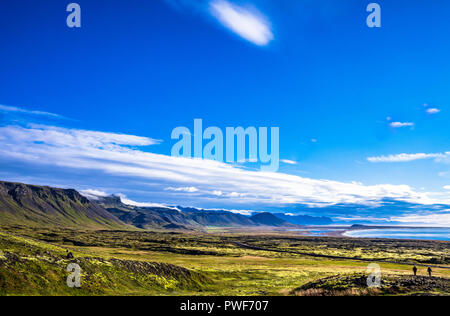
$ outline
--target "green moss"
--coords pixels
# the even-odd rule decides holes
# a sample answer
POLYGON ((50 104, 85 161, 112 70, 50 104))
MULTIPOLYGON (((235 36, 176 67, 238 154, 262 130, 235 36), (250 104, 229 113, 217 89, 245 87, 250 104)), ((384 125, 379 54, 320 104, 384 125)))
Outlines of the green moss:
MULTIPOLYGON (((193 233, 173 233, 134 231, 90 231, 63 229, 50 229, 23 227, 4 227, 0 233, 0 295, 226 295, 285 295, 300 286, 332 276, 365 273, 368 262, 352 260, 337 260, 307 256, 292 253, 265 251, 240 248, 235 242, 263 246, 272 249, 368 258, 388 258, 400 262, 438 258, 447 263, 448 243, 432 242, 400 242, 377 240, 358 241, 344 238, 307 238, 295 236, 227 234, 222 232, 205 234, 193 233), (67 273, 66 268, 71 261, 78 262, 82 269, 82 287, 78 289, 68 288, 66 284, 67 273), (73 253, 76 261, 66 259, 68 251, 73 253)), ((391 263, 381 263, 382 275, 411 275, 411 266, 391 263)), ((344 281, 338 279, 329 284, 333 288, 341 288, 343 292, 351 289, 344 281)), ((444 278, 450 278, 450 269, 433 269, 435 274, 444 278)))

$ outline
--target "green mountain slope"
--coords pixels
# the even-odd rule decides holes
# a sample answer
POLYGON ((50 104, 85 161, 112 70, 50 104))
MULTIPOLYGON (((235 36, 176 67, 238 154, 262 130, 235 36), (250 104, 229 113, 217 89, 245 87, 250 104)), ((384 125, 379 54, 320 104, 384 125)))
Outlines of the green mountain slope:
POLYGON ((250 219, 254 222, 260 225, 275 226, 281 227, 284 226, 295 226, 277 217, 273 214, 269 213, 259 213, 257 214, 252 216, 250 219))
POLYGON ((69 250, 60 245, 55 245, 27 238, 0 232, 0 296, 9 295, 84 295, 176 295, 180 293, 197 293, 212 282, 204 273, 197 272, 172 264, 144 261, 126 260, 96 257, 77 251, 70 252, 74 258, 68 259, 69 250), (67 268, 70 263, 76 263, 81 267, 81 288, 68 288, 66 281, 70 273, 67 268))
POLYGON ((69 228, 98 229, 122 229, 129 228, 125 224, 101 207, 87 199, 74 190, 68 189, 59 189, 18 183, 4 182, 0 181, 0 223, 6 225, 50 226, 61 226, 69 228))

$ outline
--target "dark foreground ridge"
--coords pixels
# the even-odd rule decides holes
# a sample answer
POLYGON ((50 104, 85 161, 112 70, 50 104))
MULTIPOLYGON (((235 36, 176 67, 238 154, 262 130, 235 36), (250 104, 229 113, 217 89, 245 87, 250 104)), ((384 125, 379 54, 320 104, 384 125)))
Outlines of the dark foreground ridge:
POLYGON ((154 295, 161 292, 168 293, 179 291, 186 291, 199 292, 212 281, 203 274, 172 264, 108 258, 90 257, 77 252, 73 254, 62 247, 35 241, 25 238, 0 233, 0 249, 12 249, 7 251, 0 251, 0 296, 5 295, 101 295, 116 294, 120 290, 122 295, 130 295, 143 294, 154 295), (71 288, 67 286, 65 281, 68 275, 67 266, 73 262, 81 267, 82 279, 80 288, 71 288))
POLYGON ((413 276, 383 275, 381 279, 381 285, 377 288, 368 288, 367 283, 367 275, 359 274, 354 275, 332 276, 308 283, 292 291, 291 294, 301 296, 336 296, 359 295, 365 296, 368 295, 415 295, 419 296, 446 295, 450 292, 450 280, 437 277, 413 276))

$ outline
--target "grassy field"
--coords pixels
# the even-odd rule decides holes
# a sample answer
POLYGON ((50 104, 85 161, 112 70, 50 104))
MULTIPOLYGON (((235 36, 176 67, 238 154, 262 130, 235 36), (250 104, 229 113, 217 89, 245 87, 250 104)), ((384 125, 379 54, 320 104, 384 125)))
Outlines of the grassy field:
MULTIPOLYGON (((428 294, 449 295, 450 267, 449 242, 377 240, 324 237, 305 237, 276 232, 229 233, 226 229, 218 230, 211 229, 209 233, 183 233, 128 231, 87 231, 60 229, 49 229, 12 226, 0 228, 0 295, 230 295, 322 295, 326 294, 361 295, 376 294, 383 295, 428 294), (370 260, 393 261, 397 263, 380 263, 383 283, 383 289, 372 292, 367 291, 361 280, 366 280, 366 268, 370 260), (70 262, 78 263, 82 269, 81 288, 69 288, 66 284, 67 273, 66 268, 70 262), (432 265, 434 278, 410 278, 413 269, 408 263, 432 265), (303 253, 346 257, 346 259, 334 259, 310 256, 303 253), (67 259, 68 251, 74 255, 74 259, 67 259), (250 249, 241 245, 265 249, 250 249)), ((425 277, 426 267, 419 266, 419 274, 425 277)))

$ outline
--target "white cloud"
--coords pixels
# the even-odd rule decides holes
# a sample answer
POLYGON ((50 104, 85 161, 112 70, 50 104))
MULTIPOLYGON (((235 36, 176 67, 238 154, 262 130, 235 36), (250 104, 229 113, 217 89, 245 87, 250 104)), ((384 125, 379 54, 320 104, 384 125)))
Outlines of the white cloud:
MULTIPOLYGON (((166 187, 179 188, 189 188, 194 187, 199 190, 195 200, 199 202, 220 197, 221 201, 226 200, 234 205, 249 204, 279 205, 285 203, 301 203, 311 205, 327 205, 337 203, 356 203, 369 204, 384 198, 389 198, 425 204, 430 204, 445 200, 445 196, 435 200, 428 192, 417 192, 407 185, 396 185, 384 184, 367 186, 360 183, 350 183, 327 180, 318 180, 286 174, 246 170, 228 164, 215 161, 174 157, 142 151, 133 147, 154 144, 154 140, 150 138, 128 135, 71 129, 41 125, 28 127, 10 126, 0 127, 0 158, 4 161, 8 159, 17 165, 21 162, 37 166, 59 168, 70 174, 76 174, 78 170, 85 170, 92 174, 95 170, 97 178, 99 172, 107 176, 123 180, 121 186, 134 181, 151 186, 152 192, 164 192, 166 187)), ((89 186, 90 178, 83 179, 89 186)), ((109 184, 104 181, 104 188, 109 184)))
POLYGON ((226 195, 233 198, 235 198, 244 197, 245 195, 246 194, 236 192, 232 192, 226 195))
POLYGON ((409 225, 419 225, 423 226, 442 227, 450 227, 450 211, 445 211, 442 213, 431 214, 403 215, 405 216, 390 217, 390 221, 394 221, 409 225))
POLYGON ((443 188, 446 190, 450 190, 450 185, 445 185, 443 188))
POLYGON ((250 216, 254 214, 256 212, 252 210, 225 210, 230 212, 233 213, 238 214, 246 216, 250 216))
POLYGON ((139 207, 149 207, 162 208, 166 208, 179 211, 178 209, 171 207, 169 207, 163 204, 155 203, 141 202, 137 202, 133 200, 127 198, 126 195, 120 194, 115 194, 120 197, 122 203, 127 205, 139 207))
POLYGON ((24 114, 28 114, 44 116, 52 117, 57 118, 64 118, 63 116, 56 114, 48 112, 39 111, 31 110, 27 110, 22 108, 11 106, 1 105, 0 103, 0 111, 3 112, 12 112, 24 114))
MULTIPOLYGON (((209 211, 224 212, 222 211, 230 212, 236 214, 238 214, 246 216, 250 216, 254 214, 255 212, 254 210, 250 210, 232 209, 213 209, 207 208, 209 209, 198 209, 201 210, 206 211, 211 212, 209 211)), ((195 208, 194 206, 193 208, 195 208)))
POLYGON ((200 191, 195 187, 169 187, 164 190, 178 192, 181 192, 194 193, 200 191))
POLYGON ((295 165, 297 165, 297 162, 292 160, 282 159, 280 161, 286 164, 295 165))
POLYGON ((47 143, 57 147, 82 148, 91 148, 115 150, 128 150, 127 146, 147 146, 160 143, 160 141, 146 137, 104 132, 93 131, 74 129, 70 129, 44 125, 30 124, 28 128, 17 126, 11 126, 1 127, 0 140, 7 141, 8 138, 15 139, 27 142, 31 141, 35 143, 40 142, 47 143))
POLYGON ((429 114, 436 114, 440 112, 441 112, 441 110, 436 108, 430 108, 425 111, 429 114))
POLYGON ((343 216, 339 216, 332 218, 339 221, 352 222, 357 221, 361 222, 361 221, 380 222, 385 222, 390 221, 388 220, 390 219, 381 217, 381 218, 370 216, 353 216, 349 217, 343 216))
POLYGON ((414 125, 414 123, 410 122, 393 122, 389 124, 391 125, 390 126, 394 128, 411 127, 415 126, 414 125))
POLYGON ((89 189, 85 190, 79 191, 81 192, 79 193, 89 199, 96 200, 98 200, 99 197, 104 197, 108 196, 108 194, 102 191, 97 190, 93 189, 89 189))
POLYGON ((408 162, 417 160, 430 159, 442 159, 450 157, 450 152, 445 152, 447 153, 430 153, 432 154, 422 153, 408 154, 404 153, 395 155, 382 156, 374 157, 369 157, 366 159, 370 162, 376 163, 383 162, 408 162))
POLYGON ((215 17, 226 27, 243 38, 259 46, 264 46, 274 39, 269 22, 259 13, 255 10, 251 10, 237 5, 224 0, 213 0, 210 4, 210 12, 215 17))
MULTIPOLYGON (((128 199, 126 195, 119 193, 115 194, 113 194, 114 196, 118 196, 123 204, 140 207, 156 207, 163 208, 176 209, 165 205, 157 203, 139 202, 133 201, 135 200, 128 199)), ((81 194, 87 198, 93 200, 97 200, 102 197, 107 197, 112 195, 105 192, 94 189, 88 189, 86 190, 81 190, 80 193, 81 194)))

